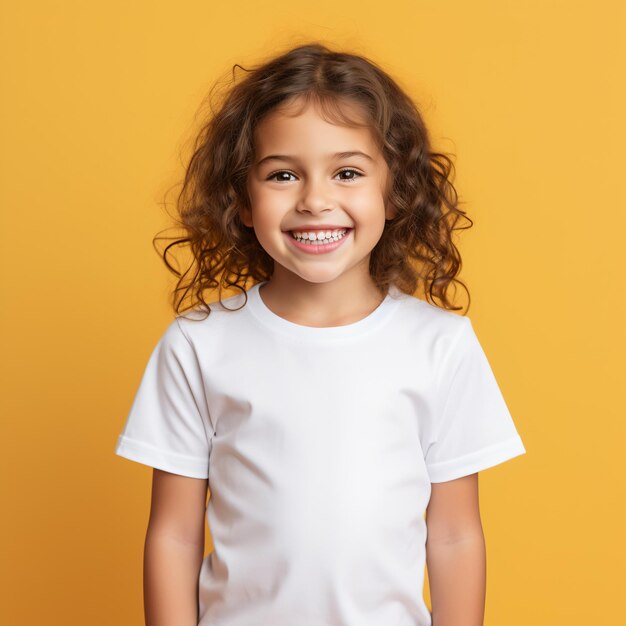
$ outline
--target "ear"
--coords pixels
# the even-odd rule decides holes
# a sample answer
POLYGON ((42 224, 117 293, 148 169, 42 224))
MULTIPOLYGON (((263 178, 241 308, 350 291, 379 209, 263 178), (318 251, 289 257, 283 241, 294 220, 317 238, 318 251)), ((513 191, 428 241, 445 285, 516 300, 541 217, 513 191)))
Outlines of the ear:
POLYGON ((392 203, 387 202, 385 208, 385 218, 386 220, 390 220, 394 219, 397 215, 397 208, 391 204, 392 203))
POLYGON ((248 227, 252 227, 253 225, 251 211, 249 207, 239 205, 239 213, 240 219, 243 224, 248 227))

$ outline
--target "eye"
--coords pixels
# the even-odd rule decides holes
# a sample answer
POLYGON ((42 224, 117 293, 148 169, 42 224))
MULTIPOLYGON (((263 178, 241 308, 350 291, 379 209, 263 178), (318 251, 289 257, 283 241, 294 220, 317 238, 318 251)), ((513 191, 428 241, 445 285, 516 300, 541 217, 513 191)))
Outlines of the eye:
MULTIPOLYGON (((289 176, 294 176, 296 175, 286 170, 282 170, 273 173, 268 176, 266 180, 276 180, 279 182, 290 182, 289 180, 281 179, 277 179, 278 176, 286 175, 289 176)), ((349 172, 353 174, 353 176, 349 178, 340 179, 346 181, 353 181, 360 177, 364 175, 357 170, 350 168, 346 168, 339 171, 337 175, 343 174, 349 172)))
MULTIPOLYGON (((277 176, 281 175, 296 176, 290 172, 286 171, 278 171, 271 174, 267 177, 267 180, 275 180, 277 176)), ((283 179, 281 179, 277 182, 290 182, 283 179)))
POLYGON ((340 171, 338 174, 342 174, 348 172, 350 172, 357 175, 355 177, 347 178, 342 179, 342 180, 351 181, 356 180, 356 178, 357 177, 360 177, 364 175, 362 174, 356 170, 349 168, 340 171))

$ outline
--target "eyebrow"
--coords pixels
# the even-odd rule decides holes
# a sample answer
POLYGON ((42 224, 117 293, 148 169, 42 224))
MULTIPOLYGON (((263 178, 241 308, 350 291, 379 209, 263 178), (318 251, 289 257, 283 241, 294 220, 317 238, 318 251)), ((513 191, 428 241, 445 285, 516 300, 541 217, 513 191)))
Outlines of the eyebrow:
MULTIPOLYGON (((365 153, 360 151, 345 151, 327 155, 332 158, 341 159, 355 157, 360 157, 365 158, 371 161, 375 161, 372 157, 365 153)), ((296 157, 288 155, 269 155, 257 161, 256 166, 259 166, 264 163, 272 160, 296 162, 299 160, 296 157)))

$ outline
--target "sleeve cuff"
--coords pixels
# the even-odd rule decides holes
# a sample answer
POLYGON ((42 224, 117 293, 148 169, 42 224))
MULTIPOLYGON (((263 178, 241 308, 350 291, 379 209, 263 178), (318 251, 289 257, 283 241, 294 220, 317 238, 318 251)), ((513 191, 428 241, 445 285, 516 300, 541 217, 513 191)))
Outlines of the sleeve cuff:
POLYGON ((115 449, 115 455, 161 470, 193 478, 208 479, 208 460, 203 458, 191 457, 156 448, 149 444, 128 438, 120 434, 115 449))
POLYGON ((427 469, 431 483, 443 482, 469 475, 494 466, 508 460, 526 453, 525 447, 518 433, 512 438, 455 459, 427 465, 427 469))

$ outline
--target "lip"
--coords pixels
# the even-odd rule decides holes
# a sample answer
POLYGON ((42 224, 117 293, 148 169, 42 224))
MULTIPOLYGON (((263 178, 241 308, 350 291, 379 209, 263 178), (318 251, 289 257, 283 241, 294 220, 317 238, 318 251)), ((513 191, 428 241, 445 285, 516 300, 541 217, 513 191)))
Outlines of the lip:
MULTIPOLYGON (((300 250, 306 253, 314 255, 329 253, 335 250, 345 243, 345 240, 350 237, 353 229, 348 229, 348 231, 341 239, 325 244, 306 244, 299 242, 291 235, 289 230, 284 232, 285 237, 289 240, 291 245, 300 250)), ((319 228, 319 230, 328 230, 319 228)))

